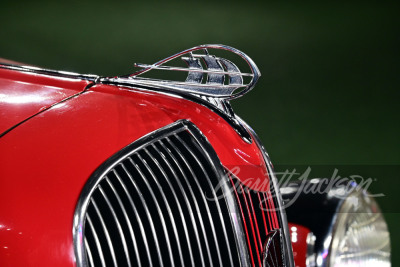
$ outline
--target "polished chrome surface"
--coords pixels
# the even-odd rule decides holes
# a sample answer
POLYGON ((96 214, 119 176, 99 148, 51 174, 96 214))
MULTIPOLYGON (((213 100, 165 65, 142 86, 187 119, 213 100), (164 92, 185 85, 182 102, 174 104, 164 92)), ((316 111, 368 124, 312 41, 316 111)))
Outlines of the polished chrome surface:
MULTIPOLYGON (((189 185, 187 176, 182 172, 183 176, 188 186, 192 199, 195 204, 195 208, 198 215, 200 219, 199 221, 200 227, 202 231, 204 240, 206 240, 207 253, 209 251, 209 246, 204 225, 203 219, 201 213, 201 211, 199 207, 198 200, 193 192, 192 188, 193 187, 189 185)), ((190 173, 194 179, 197 188, 201 191, 201 187, 197 176, 193 170, 190 165, 181 152, 168 137, 166 140, 173 149, 178 152, 178 157, 183 161, 185 166, 188 168, 190 173)), ((221 258, 218 247, 219 247, 218 242, 216 235, 213 219, 205 198, 200 198, 204 204, 212 230, 213 238, 217 247, 218 255, 219 260, 221 258)), ((200 240, 195 220, 193 219, 193 225, 195 226, 196 232, 197 241, 199 250, 201 250, 200 240)), ((204 264, 204 260, 202 256, 201 259, 202 263, 204 264)), ((181 167, 179 171, 182 171, 181 167)))
POLYGON ((237 49, 224 45, 211 44, 197 46, 180 52, 174 55, 150 65, 137 63, 134 65, 142 69, 128 76, 102 78, 101 82, 127 83, 136 86, 145 86, 160 89, 204 96, 208 96, 230 100, 241 96, 253 89, 258 80, 261 75, 257 67, 251 58, 241 51, 237 49), (140 77, 144 74, 152 70, 182 71, 189 72, 185 81, 168 80, 140 77), (234 63, 227 59, 218 57, 209 53, 210 50, 223 50, 228 51, 240 57, 248 66, 250 73, 241 72, 234 63), (177 58, 179 58, 188 64, 188 68, 164 65, 166 63, 172 61, 177 58), (244 83, 243 76, 247 76, 251 78, 250 82, 244 83), (202 78, 203 74, 207 76, 205 84, 202 78), (229 78, 226 83, 224 79, 229 78), (204 68, 201 62, 204 61, 204 68))
POLYGON ((180 266, 185 265, 216 266, 249 266, 248 253, 241 221, 237 214, 237 204, 226 186, 223 200, 218 200, 214 188, 219 179, 223 179, 225 172, 214 151, 206 139, 194 125, 186 121, 180 121, 149 134, 119 152, 99 168, 85 186, 78 203, 74 219, 74 241, 77 266, 109 265, 140 266, 180 266), (215 200, 209 202, 204 192, 210 192, 215 200))
MULTIPOLYGON (((214 198, 218 212, 220 221, 221 222, 224 238, 227 244, 229 243, 226 229, 226 225, 229 225, 229 222, 225 222, 223 217, 222 214, 221 208, 218 201, 210 178, 207 173, 207 172, 204 167, 199 160, 198 160, 196 155, 188 145, 182 139, 177 136, 178 141, 185 147, 195 160, 202 172, 213 195, 212 197, 214 198)), ((222 264, 220 252, 219 248, 219 244, 218 240, 215 235, 216 234, 210 212, 207 208, 207 212, 209 215, 210 222, 213 230, 212 230, 216 246, 217 246, 218 258, 220 262, 218 263, 222 264)), ((230 263, 233 264, 231 250, 228 250, 230 263)), ((195 179, 197 187, 201 190, 199 180, 195 179)), ((208 207, 207 203, 206 202, 206 198, 202 198, 203 201, 206 207, 208 207)), ((231 202, 230 200, 230 206, 233 207, 236 205, 231 202)), ((226 194, 224 197, 229 198, 230 194, 226 194)), ((225 192, 229 192, 229 188, 228 190, 225 190, 225 192)))
POLYGON ((263 267, 280 267, 285 266, 284 259, 284 254, 282 253, 283 249, 283 241, 280 228, 276 230, 272 231, 268 234, 268 235, 267 239, 264 244, 263 249, 263 267))
MULTIPOLYGON (((161 155, 164 162, 173 175, 178 186, 180 191, 184 197, 185 203, 189 211, 191 222, 194 226, 197 246, 200 247, 200 243, 199 232, 193 214, 193 210, 189 201, 187 194, 184 189, 178 177, 170 162, 166 158, 163 152, 161 152, 161 148, 159 149, 152 143, 152 147, 161 155)), ((179 201, 176 193, 166 175, 164 176, 170 188, 173 193, 175 201, 181 215, 180 218, 182 220, 183 230, 185 234, 186 241, 189 247, 189 254, 191 265, 195 265, 192 251, 192 247, 190 243, 190 238, 189 233, 187 228, 187 224, 181 205, 179 201)), ((170 155, 177 166, 179 166, 176 161, 172 153, 165 146, 160 139, 159 142, 164 150, 170 155)), ((196 202, 197 201, 192 191, 191 193, 193 200, 196 204, 196 210, 199 212, 198 206, 196 202)), ((185 177, 186 184, 188 180, 185 176, 184 172, 180 169, 181 174, 185 177)), ((200 217, 200 222, 202 226, 203 226, 202 220, 200 217)), ((190 185, 188 190, 191 191, 190 185)), ((208 248, 208 242, 206 239, 207 246, 208 248)), ((203 232, 205 232, 203 227, 202 228, 203 232)), ((203 258, 200 259, 204 262, 203 258)))
POLYGON ((228 72, 229 76, 229 84, 236 85, 242 85, 243 83, 243 76, 251 76, 251 74, 240 73, 240 71, 238 67, 232 62, 227 59, 220 59, 220 63, 222 63, 228 72))
POLYGON ((214 56, 206 55, 202 58, 205 62, 206 66, 209 71, 207 77, 207 84, 223 85, 224 83, 225 78, 224 73, 219 73, 224 71, 222 65, 219 60, 214 56))
MULTIPOLYGON (((188 68, 177 67, 173 66, 155 66, 147 64, 141 63, 134 63, 134 66, 140 68, 150 68, 153 70, 160 70, 179 71, 192 73, 203 74, 208 74, 213 77, 218 74, 217 78, 218 82, 215 84, 223 84, 222 80, 224 75, 235 76, 246 76, 253 77, 253 75, 249 73, 241 73, 236 65, 231 65, 234 64, 226 59, 203 55, 196 58, 194 56, 190 57, 182 57, 181 59, 188 64, 188 68), (200 58, 204 58, 203 59, 208 69, 203 69, 200 58), (226 62, 230 62, 229 66, 226 62), (224 67, 221 65, 223 63, 224 67), (232 68, 235 70, 230 70, 232 68), (226 72, 224 69, 225 66, 226 72)), ((201 83, 200 79, 195 79, 197 80, 191 82, 201 83)), ((242 82, 238 83, 235 83, 241 85, 242 82)), ((235 84, 234 82, 230 84, 235 84)))
POLYGON ((199 58, 187 57, 182 57, 182 60, 185 61, 189 68, 189 72, 187 77, 186 82, 191 83, 201 83, 202 81, 203 75, 202 71, 203 69, 199 58))
MULTIPOLYGON (((169 206, 168 202, 163 194, 161 186, 158 184, 157 177, 152 173, 151 168, 149 168, 145 160, 138 154, 133 154, 138 157, 148 171, 155 182, 162 196, 163 200, 167 207, 167 211, 163 212, 160 207, 159 203, 153 190, 146 177, 146 176, 137 164, 137 163, 133 161, 131 157, 127 158, 135 168, 146 185, 147 188, 150 193, 157 210, 157 212, 161 221, 163 231, 165 235, 167 247, 168 252, 171 266, 175 266, 174 261, 174 257, 172 252, 171 243, 166 223, 164 218, 165 214, 163 213, 167 213, 171 214, 171 210, 169 206)), ((176 225, 175 224, 173 217, 172 218, 172 226, 176 225)), ((161 260, 160 265, 163 265, 163 262, 161 260)))
POLYGON ((91 74, 82 74, 71 72, 46 69, 32 66, 23 66, 10 64, 0 63, 0 68, 13 70, 33 73, 46 75, 59 77, 73 79, 79 79, 91 81, 97 81, 99 78, 99 76, 91 74))
MULTIPOLYGON (((140 228, 140 232, 143 238, 143 241, 145 245, 146 253, 149 264, 152 265, 152 259, 151 257, 147 239, 141 217, 141 214, 139 214, 130 194, 126 188, 126 186, 115 170, 112 170, 115 174, 118 180, 121 184, 124 189, 124 191, 129 200, 129 202, 134 211, 136 217, 140 228)), ((160 248, 159 246, 153 221, 147 205, 140 190, 132 177, 129 172, 122 163, 120 165, 125 173, 129 178, 136 190, 140 199, 140 201, 143 206, 145 210, 145 214, 149 221, 153 239, 156 247, 157 252, 160 252, 160 248)))
MULTIPOLYGON (((125 220, 128 225, 129 233, 133 240, 134 249, 138 266, 141 266, 138 249, 135 238, 135 236, 132 225, 127 214, 125 206, 122 201, 117 191, 113 185, 108 179, 109 178, 105 178, 118 202, 119 205, 123 213, 124 220, 125 220)), ((124 242, 124 250, 126 254, 127 256, 128 254, 126 244, 126 242, 124 242)), ((123 233, 121 228, 119 225, 118 230, 123 236, 123 233)), ((127 259, 129 267, 131 264, 130 265, 130 260, 129 258, 127 259)), ((113 216, 116 218, 117 217, 114 212, 113 216)), ((119 182, 119 178, 117 178, 118 180, 119 182)))

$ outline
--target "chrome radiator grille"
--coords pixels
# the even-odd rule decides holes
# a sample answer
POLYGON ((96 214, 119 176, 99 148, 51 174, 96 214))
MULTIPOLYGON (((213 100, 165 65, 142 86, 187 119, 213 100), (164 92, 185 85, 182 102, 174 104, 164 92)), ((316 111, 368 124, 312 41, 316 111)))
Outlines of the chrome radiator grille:
POLYGON ((227 183, 223 183, 224 197, 218 198, 214 189, 220 184, 221 179, 227 179, 215 153, 204 137, 192 123, 182 121, 165 128, 132 144, 106 162, 93 176, 85 187, 78 205, 74 225, 77 262, 80 266, 238 266, 247 266, 249 257, 244 233, 237 203, 227 183))

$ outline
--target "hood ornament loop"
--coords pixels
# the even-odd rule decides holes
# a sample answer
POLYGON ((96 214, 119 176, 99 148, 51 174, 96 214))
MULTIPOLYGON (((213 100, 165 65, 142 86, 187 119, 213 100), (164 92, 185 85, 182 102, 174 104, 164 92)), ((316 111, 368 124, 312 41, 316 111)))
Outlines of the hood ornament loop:
POLYGON ((132 85, 150 87, 156 89, 162 89, 170 91, 178 91, 182 93, 188 93, 208 97, 212 97, 227 100, 238 98, 253 89, 258 80, 261 75, 259 70, 251 58, 241 51, 232 47, 218 44, 209 44, 194 47, 180 52, 150 65, 148 64, 135 63, 134 66, 142 69, 130 75, 112 78, 110 79, 116 79, 132 85), (165 79, 147 78, 141 76, 153 70, 160 70, 182 72, 187 72, 186 80, 181 81, 165 79), (222 50, 230 52, 236 55, 240 57, 248 66, 249 72, 241 72, 237 65, 230 60, 210 54, 210 50, 222 50), (186 63, 186 67, 173 66, 165 63, 170 62, 178 58, 186 63))

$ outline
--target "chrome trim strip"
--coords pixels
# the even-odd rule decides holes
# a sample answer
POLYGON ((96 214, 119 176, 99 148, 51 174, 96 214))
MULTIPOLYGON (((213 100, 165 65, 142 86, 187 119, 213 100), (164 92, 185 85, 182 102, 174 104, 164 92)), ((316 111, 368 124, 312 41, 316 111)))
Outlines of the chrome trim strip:
POLYGON ((17 71, 26 72, 45 75, 71 79, 77 79, 86 80, 94 82, 98 80, 101 76, 90 74, 82 74, 71 72, 46 69, 32 66, 24 66, 9 64, 4 63, 0 63, 0 68, 5 69, 13 70, 17 71))
MULTIPOLYGON (((213 92, 214 91, 218 90, 220 94, 224 96, 230 94, 234 89, 245 87, 245 85, 224 85, 223 75, 221 73, 220 77, 212 77, 217 74, 209 74, 210 78, 206 84, 198 84, 183 82, 173 82, 157 79, 142 78, 130 79, 114 78, 110 78, 111 81, 119 81, 128 83, 134 86, 145 86, 152 87, 156 89, 164 89, 168 90, 172 92, 179 91, 188 94, 195 94, 213 97, 217 98, 213 92)), ((108 78, 102 78, 102 81, 106 80, 108 78)))

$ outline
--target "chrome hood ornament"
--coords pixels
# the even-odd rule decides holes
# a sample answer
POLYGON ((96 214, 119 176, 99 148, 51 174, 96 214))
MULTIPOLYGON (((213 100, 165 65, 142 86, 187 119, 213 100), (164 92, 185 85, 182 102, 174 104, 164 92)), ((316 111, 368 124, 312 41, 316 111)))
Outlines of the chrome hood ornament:
POLYGON ((197 46, 180 52, 150 65, 147 64, 135 63, 135 67, 142 68, 131 75, 108 78, 110 82, 120 82, 127 83, 133 86, 149 87, 156 89, 162 89, 170 91, 177 91, 181 93, 188 93, 205 97, 210 97, 228 100, 238 98, 254 88, 261 74, 257 67, 251 58, 239 50, 229 46, 214 44, 197 46), (153 77, 146 78, 142 76, 154 70, 169 71, 170 76, 174 76, 171 72, 187 72, 186 80, 182 81, 170 79, 157 79, 153 77), (238 58, 241 62, 237 62, 208 53, 212 50, 216 52, 225 53, 229 58, 234 57, 238 58), (241 72, 236 64, 240 63, 244 65, 243 62, 247 64, 248 72, 241 72), (169 63, 182 63, 186 63, 186 67, 177 66, 169 63), (173 61, 180 58, 181 62, 173 61))
POLYGON ((252 143, 252 138, 248 131, 237 118, 230 104, 230 100, 240 97, 252 89, 253 89, 258 80, 261 75, 259 70, 251 58, 241 51, 232 47, 218 44, 209 44, 194 47, 180 52, 150 65, 148 64, 135 63, 134 66, 141 69, 131 74, 122 76, 110 77, 103 77, 98 80, 101 83, 140 89, 157 91, 177 95, 207 106, 225 118, 246 143, 252 143), (160 79, 158 74, 164 74, 163 78, 160 79), (177 78, 181 74, 181 79, 177 78))

